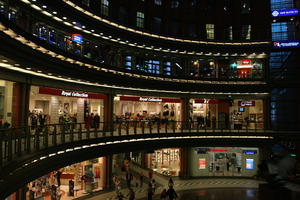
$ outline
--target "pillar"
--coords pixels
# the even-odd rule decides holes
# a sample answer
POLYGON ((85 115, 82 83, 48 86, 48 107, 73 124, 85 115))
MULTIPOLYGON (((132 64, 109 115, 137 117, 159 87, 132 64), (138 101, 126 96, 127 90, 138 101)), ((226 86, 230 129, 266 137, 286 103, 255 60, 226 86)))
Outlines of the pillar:
MULTIPOLYGON (((184 97, 182 98, 181 99, 181 121, 183 122, 183 126, 187 121, 188 123, 188 120, 190 116, 190 102, 189 104, 190 98, 188 97, 184 97)), ((185 126, 184 128, 186 128, 185 126)))
POLYGON ((112 175, 112 155, 111 155, 104 157, 105 169, 105 184, 104 182, 105 189, 111 189, 113 188, 112 175))
POLYGON ((180 148, 180 171, 179 176, 182 177, 187 177, 188 175, 188 152, 189 152, 187 147, 182 147, 184 148, 180 148))
POLYGON ((13 112, 12 119, 12 126, 16 127, 19 126, 26 126, 28 125, 29 105, 30 89, 30 85, 28 84, 18 83, 14 83, 13 88, 13 103, 12 114, 13 112))
POLYGON ((270 121, 270 97, 268 96, 267 98, 263 99, 263 110, 264 120, 263 118, 264 125, 264 129, 269 129, 271 128, 270 121))
POLYGON ((113 111, 114 103, 114 94, 110 93, 111 94, 107 94, 104 100, 104 121, 106 129, 111 130, 108 127, 110 126, 111 127, 114 120, 114 116, 112 115, 114 115, 113 111))

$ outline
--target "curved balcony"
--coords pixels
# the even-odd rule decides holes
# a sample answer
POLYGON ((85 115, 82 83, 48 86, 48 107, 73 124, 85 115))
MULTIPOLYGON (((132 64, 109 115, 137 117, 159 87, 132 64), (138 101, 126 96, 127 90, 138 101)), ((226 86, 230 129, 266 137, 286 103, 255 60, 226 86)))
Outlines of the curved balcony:
POLYGON ((95 157, 115 153, 135 151, 149 149, 184 146, 195 146, 213 144, 219 146, 228 146, 238 144, 241 146, 262 146, 268 143, 279 141, 292 141, 299 140, 299 131, 280 131, 257 129, 245 129, 241 127, 237 129, 226 128, 220 129, 211 128, 195 123, 172 121, 163 124, 150 121, 121 121, 112 123, 108 122, 103 122, 97 125, 93 128, 86 124, 79 123, 57 124, 41 126, 7 129, 1 130, 0 145, 1 165, 1 198, 5 197, 25 183, 30 181, 46 172, 65 165, 95 157), (54 163, 57 165, 49 165, 49 162, 54 163))

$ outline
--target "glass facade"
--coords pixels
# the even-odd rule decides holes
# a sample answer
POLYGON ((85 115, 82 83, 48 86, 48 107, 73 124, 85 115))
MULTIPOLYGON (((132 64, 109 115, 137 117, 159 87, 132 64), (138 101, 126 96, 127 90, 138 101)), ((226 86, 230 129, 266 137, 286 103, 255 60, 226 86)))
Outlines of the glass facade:
POLYGON ((136 26, 142 28, 144 28, 144 13, 142 12, 137 12, 136 19, 136 26))
POLYGON ((206 33, 207 39, 211 40, 215 39, 215 35, 214 24, 206 24, 206 33))
POLYGON ((12 118, 13 94, 13 82, 2 80, 0 80, 0 127, 3 128, 7 128, 11 126, 12 122, 12 118))

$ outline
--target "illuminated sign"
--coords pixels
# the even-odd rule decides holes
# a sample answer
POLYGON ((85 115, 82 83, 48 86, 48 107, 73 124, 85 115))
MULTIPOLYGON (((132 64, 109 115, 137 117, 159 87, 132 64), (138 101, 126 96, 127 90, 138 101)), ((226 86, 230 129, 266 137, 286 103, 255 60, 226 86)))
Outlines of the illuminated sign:
POLYGON ((287 16, 298 15, 299 12, 298 9, 287 9, 285 10, 273 10, 272 12, 272 16, 275 17, 287 16))
POLYGON ((253 150, 252 151, 244 150, 243 149, 243 153, 247 155, 252 155, 257 154, 257 151, 253 150))
POLYGON ((242 61, 242 65, 250 65, 251 62, 250 59, 243 59, 242 61))
POLYGON ((206 159, 204 158, 200 158, 198 162, 198 169, 206 169, 206 159))
POLYGON ((74 92, 64 91, 64 89, 61 93, 61 96, 73 97, 88 98, 88 94, 84 93, 74 92))
POLYGON ((219 102, 219 100, 215 99, 195 99, 194 103, 195 101, 195 103, 206 104, 218 104, 219 102))
POLYGON ((77 43, 82 44, 83 42, 83 38, 81 34, 72 34, 72 41, 73 41, 77 43))
POLYGON ((242 107, 248 107, 255 106, 255 101, 238 101, 238 105, 242 107))
POLYGON ((249 170, 253 170, 254 168, 254 159, 246 159, 246 169, 249 170))
POLYGON ((151 98, 145 97, 141 97, 140 96, 139 101, 148 102, 162 102, 162 99, 158 98, 151 98))
POLYGON ((273 48, 293 48, 300 47, 300 40, 288 40, 286 41, 274 41, 273 44, 273 48))

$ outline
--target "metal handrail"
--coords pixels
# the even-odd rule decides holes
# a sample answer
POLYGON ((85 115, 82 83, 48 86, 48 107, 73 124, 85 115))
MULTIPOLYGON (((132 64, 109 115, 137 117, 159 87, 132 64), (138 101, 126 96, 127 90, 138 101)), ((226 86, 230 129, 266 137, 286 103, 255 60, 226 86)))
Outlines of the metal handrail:
POLYGON ((252 122, 241 124, 235 124, 228 121, 206 121, 202 122, 182 121, 177 121, 171 120, 167 121, 139 120, 119 120, 115 122, 102 122, 95 124, 77 123, 52 124, 3 129, 0 130, 0 168, 12 161, 25 155, 52 147, 69 143, 98 138, 134 135, 139 135, 142 137, 147 134, 178 134, 182 133, 197 134, 208 134, 217 133, 226 135, 227 134, 242 134, 249 133, 276 134, 271 130, 267 130, 263 129, 263 122, 252 122))

